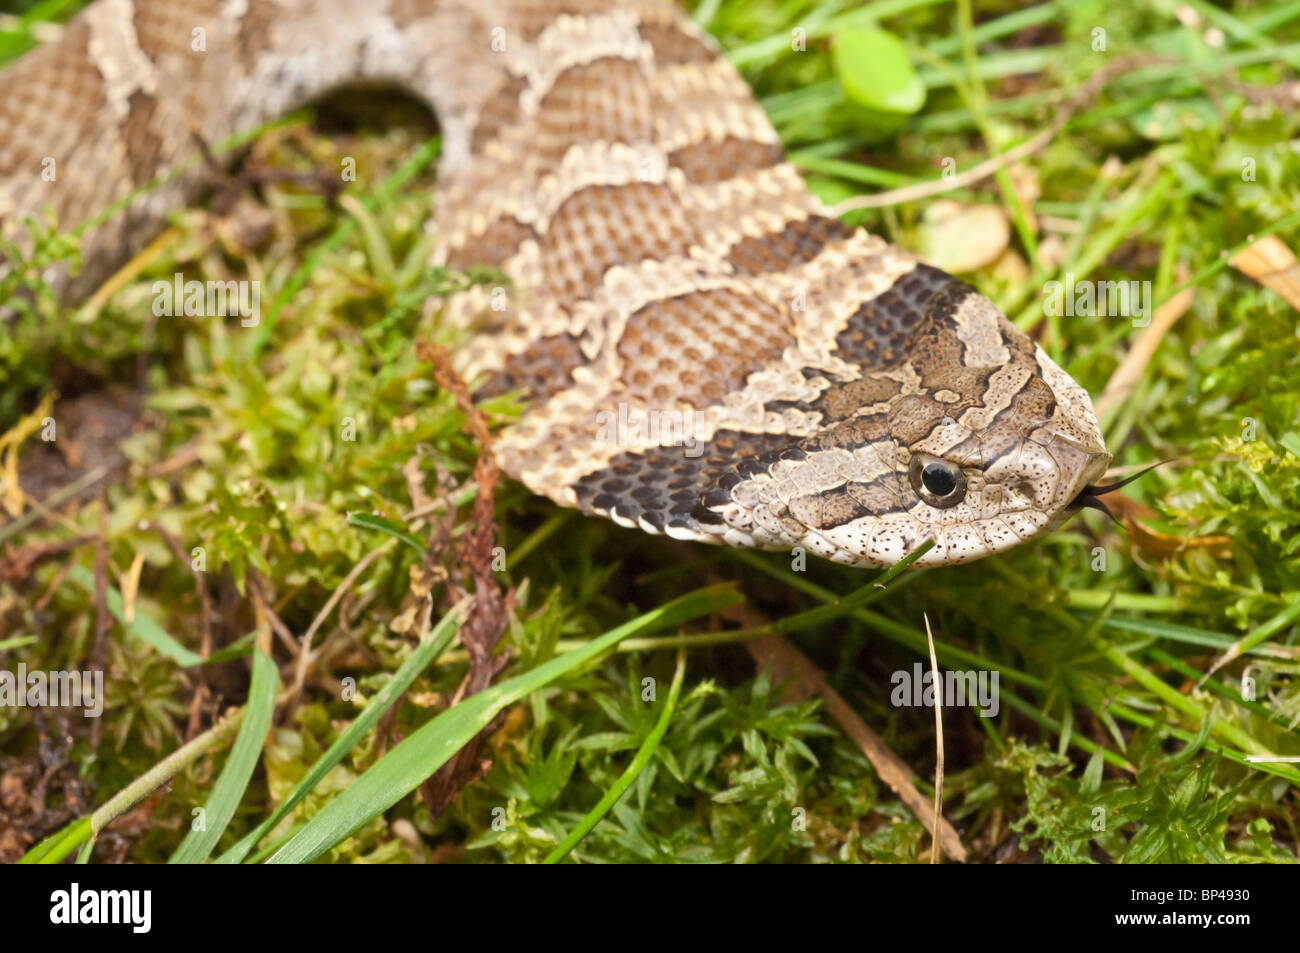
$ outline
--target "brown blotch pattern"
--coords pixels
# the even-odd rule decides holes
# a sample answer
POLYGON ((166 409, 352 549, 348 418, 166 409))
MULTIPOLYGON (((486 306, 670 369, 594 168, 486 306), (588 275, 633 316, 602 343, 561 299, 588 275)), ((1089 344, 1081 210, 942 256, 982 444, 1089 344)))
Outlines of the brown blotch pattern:
POLYGON ((945 408, 947 414, 955 417, 968 408, 982 404, 989 378, 999 369, 991 366, 970 367, 963 365, 964 346, 954 329, 946 327, 936 327, 932 317, 930 323, 917 333, 911 347, 910 362, 913 368, 923 379, 928 390, 932 393, 942 390, 956 393, 957 399, 945 402, 933 401, 936 405, 945 408))
MULTIPOLYGON (((903 473, 867 476, 895 463, 950 416, 983 429, 950 456, 990 461, 1023 443, 1025 431, 1057 410, 1030 341, 998 318, 1012 367, 965 367, 963 334, 983 363, 1001 359, 987 305, 957 280, 924 265, 894 280, 902 253, 867 244, 856 254, 847 247, 853 230, 820 215, 789 221, 818 207, 803 190, 740 77, 717 54, 717 45, 677 9, 629 0, 506 0, 439 23, 459 52, 436 71, 418 57, 396 57, 391 67, 433 99, 458 137, 471 122, 474 163, 446 191, 441 210, 460 238, 446 256, 452 266, 516 264, 515 281, 538 308, 527 322, 514 312, 487 314, 484 324, 501 338, 479 343, 527 350, 501 355, 483 393, 526 391, 534 406, 513 450, 514 473, 553 497, 660 529, 717 530, 741 482, 770 473, 777 460, 812 460, 772 480, 759 479, 736 495, 765 511, 741 515, 735 529, 765 543, 769 518, 827 528, 908 506, 914 497, 903 473), (695 447, 602 450, 599 461, 582 459, 591 448, 590 402, 607 398, 657 407, 705 407, 738 395, 735 418, 751 428, 769 424, 736 393, 744 388, 788 398, 788 387, 760 388, 756 373, 788 358, 822 366, 783 366, 785 380, 802 373, 817 386, 793 391, 824 415, 815 434, 717 432, 698 455, 695 447), (638 30, 640 58, 610 56, 564 69, 555 78, 532 41, 548 30, 581 43, 585 24, 559 21, 618 6, 620 13, 593 32, 638 30), (795 321, 773 287, 813 261, 826 337, 810 334, 807 351, 793 349, 795 321), (620 161, 602 178, 602 145, 656 143, 672 148, 668 183, 645 182, 620 161), (577 143, 591 147, 572 181, 545 178, 577 143), (600 284, 619 265, 641 269, 633 281, 600 284), (508 54, 489 52, 496 19, 505 30, 508 54), (859 469, 843 453, 865 447, 878 458, 859 469), (590 338, 557 333, 539 340, 540 328, 589 328, 590 338), (536 113, 527 82, 546 78, 536 113), (512 187, 487 205, 480 196, 508 180, 512 187), (873 300, 843 298, 891 285, 873 300), (730 287, 661 297, 725 281, 730 287), (511 257, 531 240, 538 255, 511 257), (962 329, 958 316, 986 323, 962 329), (723 260, 716 242, 734 243, 723 260)), ((58 41, 6 67, 0 114, 0 169, 0 197, 22 212, 52 204, 66 228, 159 173, 162 164, 191 151, 190 118, 216 139, 229 122, 254 122, 259 108, 349 77, 313 64, 364 72, 376 66, 363 40, 386 28, 386 10, 401 28, 443 8, 443 0, 402 0, 338 10, 274 0, 135 0, 101 12, 131 17, 143 56, 171 64, 153 91, 123 89, 127 102, 106 102, 105 80, 88 54, 89 19, 70 21, 58 41), (188 51, 190 31, 201 24, 213 32, 207 57, 188 51), (58 161, 58 185, 38 180, 45 155, 58 161), (227 87, 264 81, 247 99, 220 95, 227 87), (236 36, 215 36, 223 26, 239 26, 236 36)), ((91 237, 87 262, 111 265, 155 231, 170 188, 133 203, 91 237)), ((1095 424, 1074 392, 1062 396, 1090 433, 1095 424)), ((948 556, 978 555, 976 541, 948 556)), ((924 528, 880 528, 905 537, 924 528)), ((943 424, 947 443, 966 436, 943 424)))
POLYGON ((869 367, 887 368, 900 364, 917 350, 913 345, 914 336, 926 317, 926 304, 936 293, 956 286, 973 295, 975 291, 943 272, 921 264, 911 272, 902 276, 886 291, 861 305, 850 317, 844 330, 837 337, 837 345, 842 357, 869 367))
POLYGON ((161 151, 164 145, 152 127, 158 103, 155 98, 141 90, 136 90, 128 100, 129 111, 123 126, 123 137, 132 181, 138 186, 151 180, 165 161, 161 151))
POLYGON ((864 407, 890 400, 901 392, 902 386, 898 381, 879 376, 872 376, 862 379, 832 386, 809 408, 822 412, 825 419, 832 421, 851 417, 864 407))
POLYGON ((796 520, 805 526, 815 529, 824 529, 841 525, 871 514, 869 510, 852 497, 843 486, 836 489, 795 498, 789 502, 789 513, 796 520))
POLYGON ((709 139, 679 148, 669 155, 669 165, 681 169, 689 181, 696 184, 710 184, 730 179, 777 165, 784 160, 784 150, 779 144, 753 141, 729 136, 721 140, 709 139))
POLYGON ((803 439, 798 446, 806 452, 811 453, 835 449, 842 449, 851 451, 877 440, 886 430, 887 418, 885 414, 872 414, 846 419, 803 439))
POLYGON ((604 57, 593 61, 573 66, 560 74, 541 102, 530 148, 539 156, 545 169, 557 165, 571 146, 579 143, 604 142, 632 144, 651 141, 653 132, 652 116, 656 113, 651 90, 638 63, 616 57, 604 57))
POLYGON ((520 222, 512 216, 504 215, 493 222, 480 234, 471 236, 459 246, 449 249, 447 253, 447 263, 449 267, 461 269, 475 265, 499 267, 516 253, 524 241, 537 236, 531 225, 520 222))
POLYGON ((622 378, 630 396, 661 407, 682 404, 699 408, 719 402, 726 394, 740 389, 752 372, 781 357, 783 349, 795 340, 788 316, 765 299, 727 289, 715 289, 683 295, 650 303, 631 315, 617 350, 626 363, 622 378))
POLYGON ((909 395, 898 399, 891 407, 888 417, 888 432, 892 438, 905 446, 910 446, 922 440, 939 424, 947 417, 952 416, 950 407, 927 396, 909 395))
POLYGON ((835 219, 823 216, 815 215, 788 223, 779 231, 743 239, 732 248, 727 260, 738 273, 753 275, 784 272, 815 259, 828 244, 851 237, 854 230, 835 219))
POLYGON ((667 186, 660 184, 634 183, 620 186, 592 186, 574 193, 558 208, 541 243, 543 268, 551 294, 560 302, 589 297, 609 267, 619 264, 633 265, 649 257, 660 261, 669 255, 686 253, 696 238, 682 208, 667 186))
MULTIPOLYGON (((157 62, 166 54, 175 54, 178 49, 177 37, 191 37, 193 29, 198 26, 212 27, 221 13, 222 3, 218 0, 205 0, 201 4, 188 3, 180 5, 170 0, 134 0, 132 22, 139 47, 151 61, 157 62)), ((188 43, 181 48, 188 49, 188 43)))
POLYGON ((533 43, 561 14, 578 15, 604 13, 614 6, 613 0, 516 0, 511 6, 513 29, 524 42, 533 43))
POLYGON ((476 155, 481 153, 486 143, 496 138, 503 129, 517 123, 520 118, 520 96, 528 84, 526 79, 518 77, 508 77, 484 102, 472 135, 471 152, 476 155))
POLYGON ((1056 401, 1050 387, 1040 377, 1030 376, 1011 399, 1006 407, 996 415, 987 427, 952 449, 948 454, 954 458, 964 457, 980 461, 980 465, 987 470, 1003 456, 1018 449, 1022 444, 1027 433, 1047 422, 1056 411, 1056 401))
POLYGON ((645 22, 640 25, 639 32, 642 37, 653 49, 656 61, 660 64, 677 64, 712 61, 716 55, 707 45, 676 26, 667 23, 645 22))
POLYGON ((862 518, 897 511, 905 505, 907 500, 916 498, 903 475, 890 472, 868 482, 850 482, 830 490, 795 498, 789 502, 789 514, 804 525, 813 529, 828 530, 862 518))
POLYGON ((510 356, 501 368, 481 387, 480 396, 489 397, 517 390, 525 391, 533 404, 540 403, 572 384, 572 371, 587 361, 580 348, 579 339, 569 334, 561 334, 539 339, 523 352, 510 356))
POLYGON ((240 60, 249 73, 253 70, 266 44, 266 38, 272 23, 284 15, 280 5, 270 0, 248 0, 247 8, 239 23, 239 30, 236 42, 240 60))
MULTIPOLYGON (((44 157, 53 158, 57 164, 56 172, 60 179, 74 170, 69 168, 79 150, 90 151, 95 144, 82 141, 78 129, 96 129, 106 104, 103 79, 87 53, 91 28, 83 18, 69 22, 57 46, 40 47, 5 69, 5 88, 0 101, 0 175, 40 179, 44 157)), ((62 220, 76 211, 77 196, 73 190, 56 191, 53 204, 63 226, 72 226, 80 223, 62 220)))

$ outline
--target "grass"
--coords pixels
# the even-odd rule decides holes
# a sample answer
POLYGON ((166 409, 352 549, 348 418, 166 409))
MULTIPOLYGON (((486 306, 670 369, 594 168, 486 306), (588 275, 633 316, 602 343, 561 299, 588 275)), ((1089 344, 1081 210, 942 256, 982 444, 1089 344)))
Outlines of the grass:
MULTIPOLYGON (((17 853, 107 861, 318 859, 341 862, 582 860, 756 862, 926 861, 930 836, 816 701, 789 702, 744 649, 747 639, 776 630, 792 640, 922 780, 935 766, 933 711, 890 704, 893 674, 927 658, 922 612, 930 616, 941 666, 999 673, 1000 711, 946 710, 944 808, 975 860, 1295 862, 1300 835, 1300 558, 1300 387, 1294 369, 1300 313, 1229 266, 1226 255, 1273 229, 1293 249, 1300 238, 1296 117, 1257 98, 1300 68, 1300 2, 1189 4, 1200 23, 1184 26, 1166 4, 905 0, 873 4, 704 0, 695 14, 729 49, 816 191, 830 202, 935 179, 946 156, 962 170, 1031 138, 1099 65, 1134 51, 1171 59, 1120 75, 1033 157, 954 195, 1003 212, 1010 237, 994 262, 964 276, 1038 338, 1093 395, 1100 394, 1141 331, 1125 318, 1043 316, 1043 284, 1066 277, 1150 282, 1156 307, 1187 285, 1194 296, 1124 401, 1102 418, 1118 468, 1175 459, 1127 489, 1155 513, 1133 537, 1089 515, 1044 540, 968 566, 905 574, 873 592, 874 575, 821 563, 674 543, 560 510, 508 482, 495 494, 501 582, 519 595, 504 641, 510 665, 472 705, 449 706, 469 667, 443 608, 423 621, 410 588, 431 532, 455 541, 472 532, 478 448, 411 342, 458 343, 419 302, 465 277, 427 270, 424 230, 438 140, 419 122, 313 125, 314 111, 288 118, 252 141, 255 162, 309 173, 353 156, 361 173, 337 206, 302 186, 268 185, 269 239, 254 251, 230 239, 230 220, 191 208, 113 291, 74 311, 39 297, 0 343, 0 434, 18 429, 51 394, 145 388, 144 428, 127 440, 128 476, 45 514, 0 525, 0 670, 85 668, 102 618, 108 709, 94 726, 76 715, 61 723, 73 742, 52 754, 37 741, 59 715, 0 708, 0 775, 53 772, 48 804, 9 806, 17 853), (889 118, 847 100, 829 51, 838 35, 876 24, 902 41, 927 92, 920 112, 889 118), (152 284, 175 274, 261 280, 270 304, 258 329, 199 318, 152 319, 152 284), (434 820, 414 787, 455 747, 491 722, 490 769, 434 820), (417 518, 402 467, 414 460, 427 492, 452 512, 417 518), (317 659, 296 696, 297 650, 310 630, 317 659), (14 559, 62 545, 17 573, 14 559), (218 822, 204 832, 192 825, 198 807, 218 822), (807 51, 790 49, 794 28, 806 31, 807 51), (97 557, 108 588, 97 611, 97 557), (1235 644, 1241 656, 1205 676, 1235 644)), ((850 213, 847 218, 911 249, 936 240, 929 199, 850 213)), ((0 56, 30 46, 23 22, 10 21, 0 56)), ((485 408, 495 423, 516 411, 506 399, 485 408)), ((71 246, 53 236, 41 254, 67 257, 71 246)), ((429 565, 460 571, 450 547, 429 565)), ((42 4, 39 16, 67 16, 69 4, 42 4)))

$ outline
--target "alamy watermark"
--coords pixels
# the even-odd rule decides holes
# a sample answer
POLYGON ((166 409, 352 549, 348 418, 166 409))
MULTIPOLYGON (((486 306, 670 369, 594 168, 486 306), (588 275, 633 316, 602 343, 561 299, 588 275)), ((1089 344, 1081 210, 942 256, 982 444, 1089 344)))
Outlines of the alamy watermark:
POLYGON ((104 709, 103 671, 28 671, 25 663, 19 663, 16 672, 0 670, 0 707, 79 707, 84 709, 84 717, 100 717, 104 709))
POLYGON ((53 891, 50 896, 51 906, 49 918, 51 924, 60 925, 90 924, 95 925, 129 925, 136 934, 151 932, 152 891, 148 889, 81 889, 79 882, 72 882, 69 889, 53 891))
MULTIPOLYGON (((940 700, 944 708, 977 707, 982 717, 996 717, 1000 709, 998 671, 963 671, 943 670, 939 677, 939 687, 942 693, 940 700)), ((936 692, 934 672, 917 661, 911 670, 898 670, 891 675, 891 682, 894 687, 891 693, 891 703, 896 707, 934 707, 936 692)))
POLYGON ((1150 324, 1152 292, 1151 281, 1076 281, 1073 273, 1066 273, 1064 282, 1055 280, 1045 283, 1043 287, 1043 311, 1048 317, 1065 316, 1131 317, 1135 327, 1144 327, 1150 324))
POLYGON ((156 317, 173 316, 239 317, 243 327, 254 327, 260 324, 260 282, 236 280, 203 282, 193 279, 186 281, 178 271, 171 282, 160 280, 151 285, 154 296, 152 312, 156 317))

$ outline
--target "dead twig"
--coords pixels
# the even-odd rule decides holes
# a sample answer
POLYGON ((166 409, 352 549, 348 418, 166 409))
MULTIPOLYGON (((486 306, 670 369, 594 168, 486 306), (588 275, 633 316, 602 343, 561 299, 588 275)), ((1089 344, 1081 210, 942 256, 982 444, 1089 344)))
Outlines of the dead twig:
MULTIPOLYGON (((112 625, 112 617, 109 611, 107 601, 108 573, 109 560, 107 551, 108 509, 106 495, 102 486, 99 491, 99 515, 94 554, 95 610, 96 621, 95 635, 90 662, 90 670, 102 672, 105 666, 108 638, 112 625)), ((91 745, 93 750, 98 750, 101 728, 101 719, 95 719, 91 731, 91 745)))
POLYGON ((1138 338, 1112 374, 1095 406, 1096 416, 1102 420, 1119 407, 1131 394, 1140 380, 1161 342, 1177 321, 1190 307, 1194 294, 1193 288, 1189 287, 1179 292, 1156 309, 1148 326, 1144 328, 1138 338))
POLYGON ((748 643, 747 647, 759 667, 770 667, 775 678, 793 682, 787 693, 788 700, 800 700, 816 696, 821 698, 828 712, 869 760, 880 778, 908 807, 925 827, 933 831, 945 854, 957 862, 966 862, 968 854, 957 832, 916 787, 916 775, 863 720, 842 696, 831 687, 820 670, 783 636, 771 636, 748 643))
MULTIPOLYGON (((462 699, 487 689, 509 662, 508 653, 494 654, 515 609, 515 594, 513 588, 503 591, 495 577, 495 491, 501 475, 491 455, 492 437, 485 415, 473 404, 467 385, 454 369, 447 351, 421 341, 417 346, 417 354, 432 365, 437 383, 453 396, 466 418, 464 429, 482 449, 473 474, 479 491, 474 501, 472 524, 460 541, 458 553, 459 571, 448 579, 447 598, 455 602, 467 595, 464 576, 472 582, 475 601, 471 611, 458 636, 470 659, 470 672, 456 695, 462 699)), ((504 711, 421 786, 421 793, 432 817, 436 818, 465 786, 476 781, 491 765, 490 759, 479 757, 484 744, 505 719, 504 711)))
POLYGON ((932 838, 931 853, 931 864, 939 864, 941 859, 938 824, 941 817, 945 748, 944 743, 942 717, 942 696, 940 676, 935 647, 928 615, 923 613, 926 629, 931 669, 931 683, 934 688, 935 705, 936 759, 934 788, 933 817, 931 827, 932 838))

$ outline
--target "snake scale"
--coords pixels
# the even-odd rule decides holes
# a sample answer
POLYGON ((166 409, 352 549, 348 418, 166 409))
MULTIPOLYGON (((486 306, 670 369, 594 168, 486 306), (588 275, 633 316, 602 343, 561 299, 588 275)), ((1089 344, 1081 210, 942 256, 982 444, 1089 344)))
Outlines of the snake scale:
POLYGON ((99 0, 0 75, 0 228, 23 244, 23 220, 52 211, 67 228, 119 202, 121 210, 85 235, 81 273, 51 276, 69 297, 81 297, 157 233, 168 210, 193 199, 196 177, 185 173, 138 194, 195 153, 195 136, 216 143, 345 84, 397 84, 433 106, 444 134, 437 185, 434 264, 496 266, 511 279, 507 299, 477 286, 434 303, 444 320, 474 332, 456 358, 458 370, 488 395, 520 390, 527 407, 492 448, 503 470, 558 503, 671 537, 770 549, 797 548, 852 566, 889 566, 928 539, 935 543, 916 565, 958 564, 1008 548, 1057 526, 1109 462, 1088 394, 973 288, 877 237, 842 224, 806 188, 749 88, 709 36, 673 5, 651 0, 99 0))

